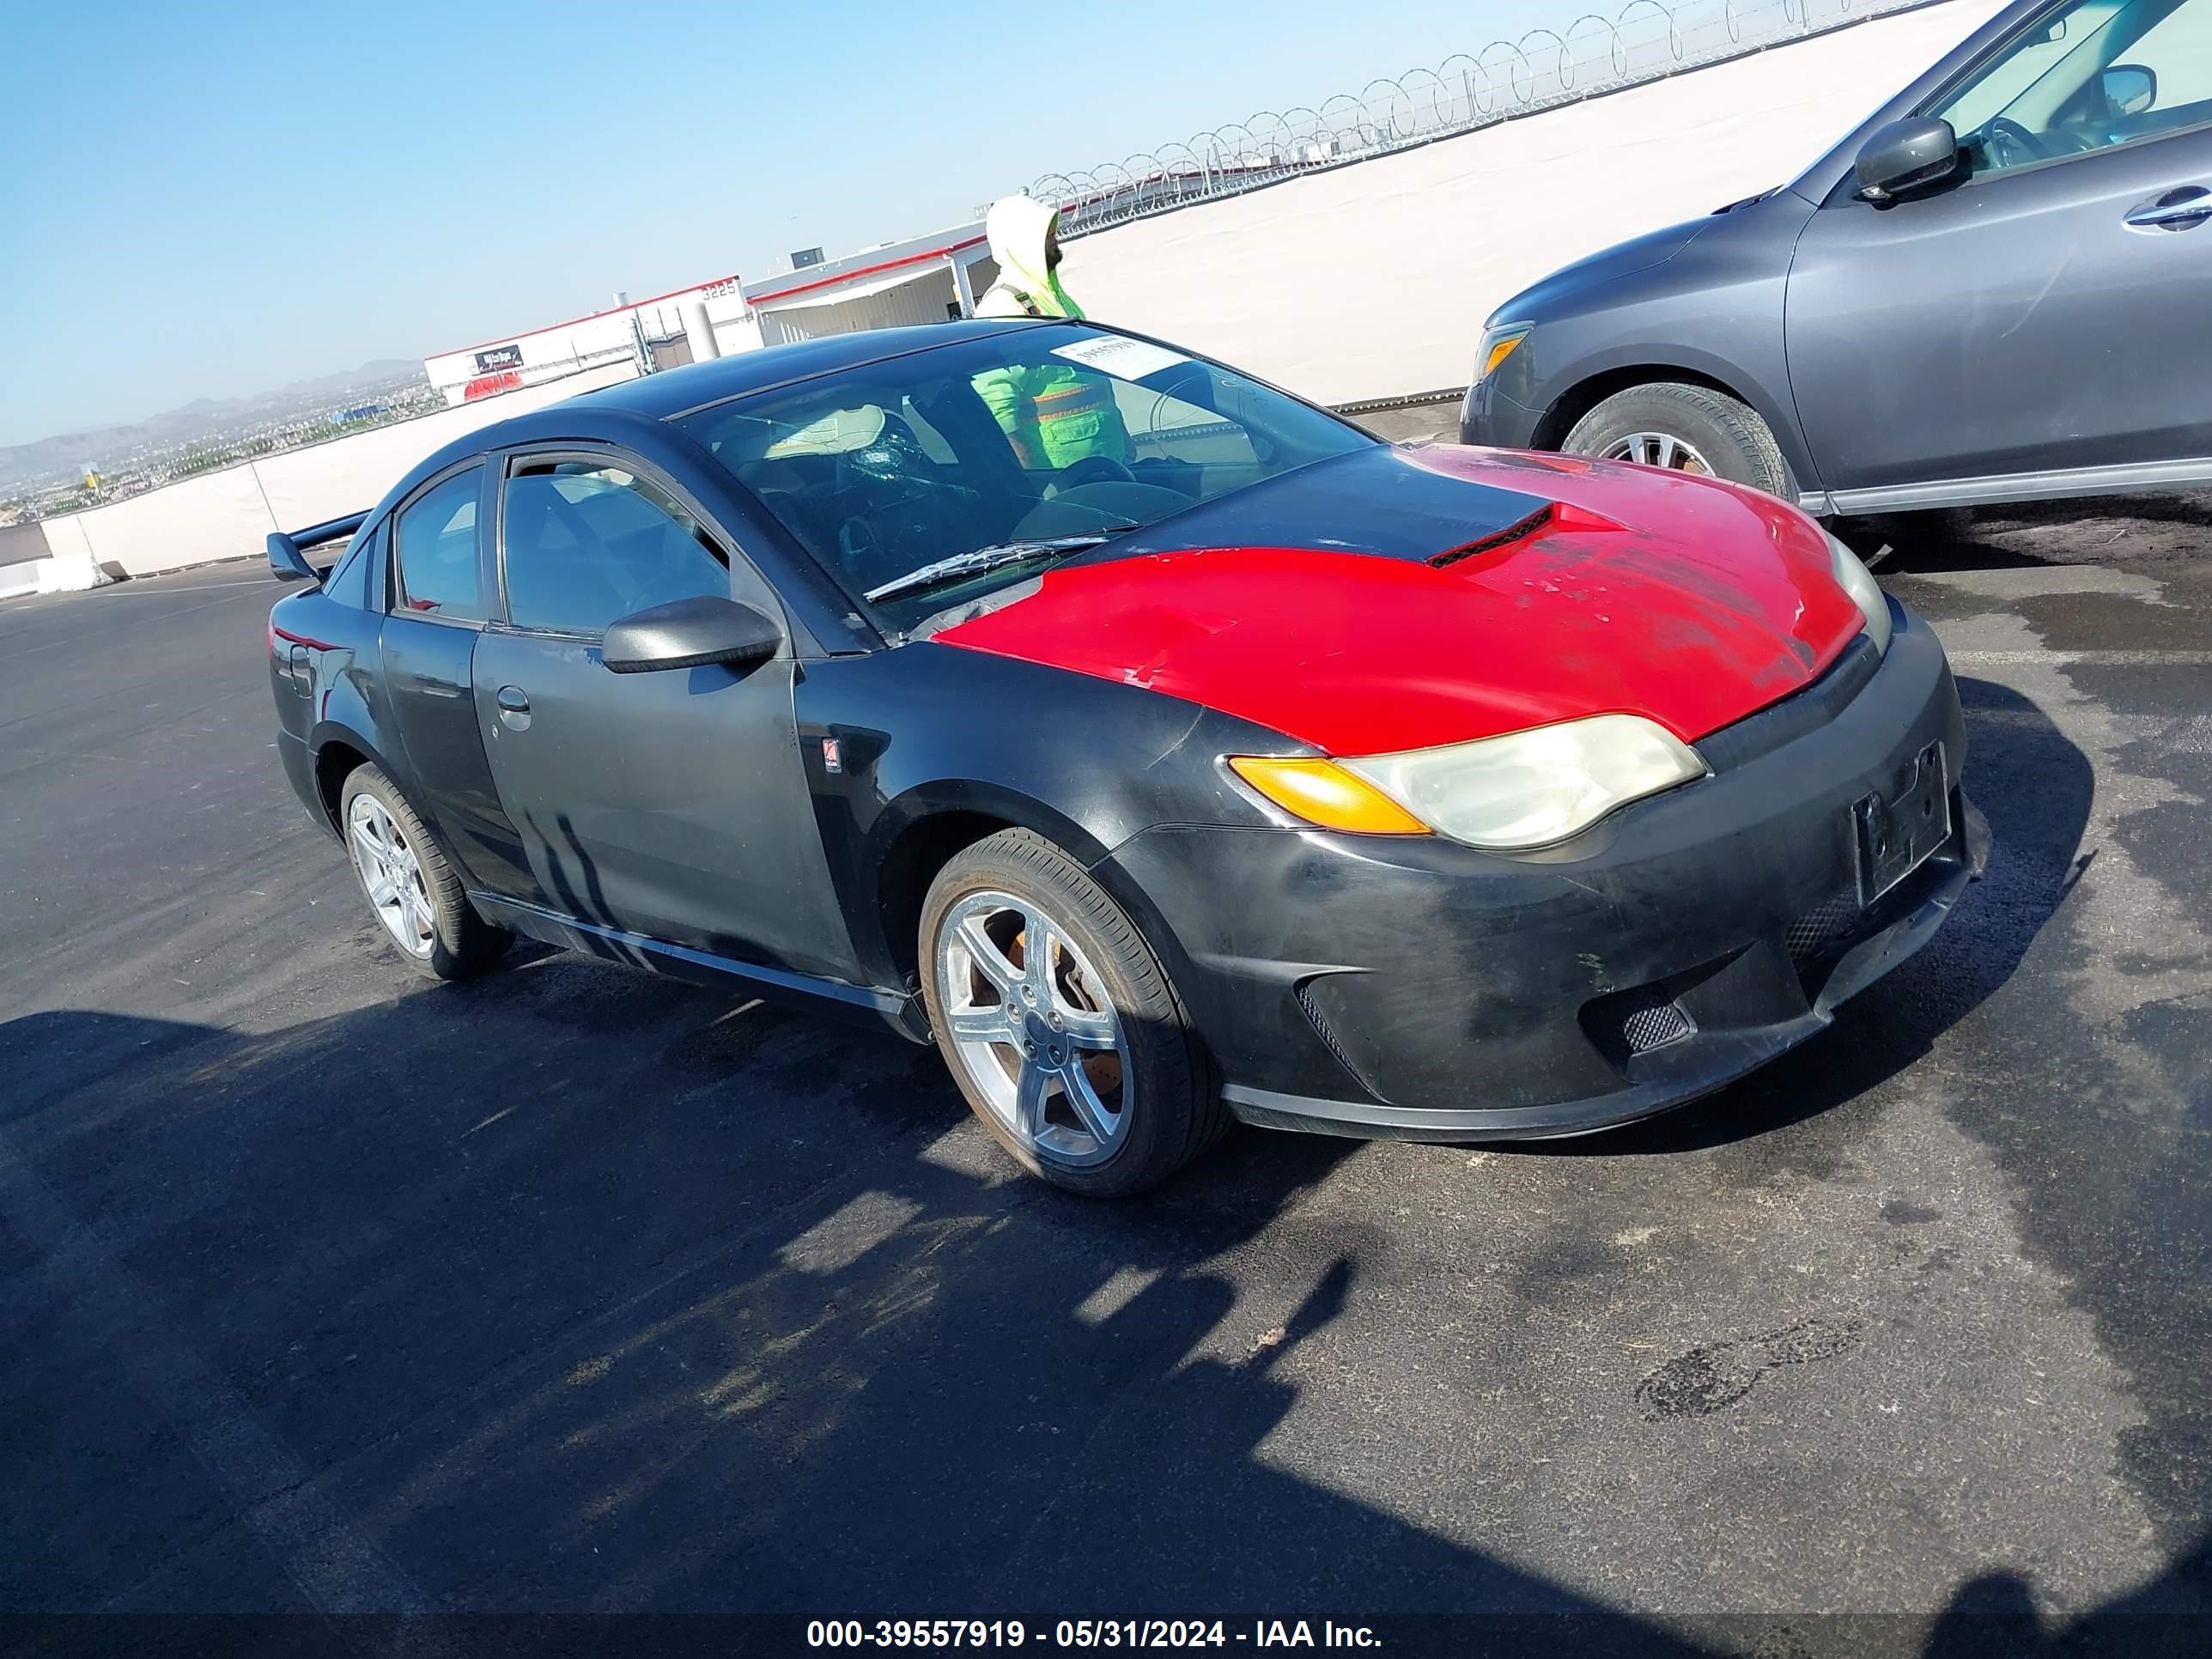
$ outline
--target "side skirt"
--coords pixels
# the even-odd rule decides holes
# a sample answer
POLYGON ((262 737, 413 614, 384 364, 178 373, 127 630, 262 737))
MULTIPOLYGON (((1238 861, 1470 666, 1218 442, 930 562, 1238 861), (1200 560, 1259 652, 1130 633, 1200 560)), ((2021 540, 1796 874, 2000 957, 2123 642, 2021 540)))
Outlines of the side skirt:
POLYGON ((2105 495, 2197 487, 2212 482, 2212 457, 1990 476, 1808 494, 1801 497, 1801 507, 1815 516, 1849 516, 2105 495))
POLYGON ((768 1000, 818 1012, 840 1013, 870 1024, 879 1022, 910 1041, 927 1044, 931 1039, 920 998, 734 959, 566 916, 535 906, 481 892, 470 892, 468 900, 487 921, 546 944, 698 983, 722 988, 737 985, 768 1000))

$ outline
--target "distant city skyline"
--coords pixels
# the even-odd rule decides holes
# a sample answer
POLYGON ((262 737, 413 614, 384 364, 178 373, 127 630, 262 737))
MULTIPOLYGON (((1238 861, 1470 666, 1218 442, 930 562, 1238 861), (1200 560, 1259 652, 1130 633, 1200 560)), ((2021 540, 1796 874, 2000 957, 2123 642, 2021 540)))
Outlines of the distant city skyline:
POLYGON ((0 447, 140 420, 195 400, 256 395, 371 360, 422 356, 732 270, 764 276, 777 256, 819 244, 831 254, 959 222, 982 203, 1050 171, 1087 167, 1268 108, 1311 102, 1587 9, 1564 0, 1510 0, 1477 9, 1413 0, 1196 9, 1138 0, 1099 16, 1043 9, 1006 27, 872 0, 826 9, 638 5, 615 14, 562 1, 533 9, 522 33, 513 11, 395 0, 364 13, 246 3, 214 10, 139 4, 12 6, 0 26, 0 55, 39 71, 20 77, 0 115, 0 350, 11 393, 0 405, 0 447))

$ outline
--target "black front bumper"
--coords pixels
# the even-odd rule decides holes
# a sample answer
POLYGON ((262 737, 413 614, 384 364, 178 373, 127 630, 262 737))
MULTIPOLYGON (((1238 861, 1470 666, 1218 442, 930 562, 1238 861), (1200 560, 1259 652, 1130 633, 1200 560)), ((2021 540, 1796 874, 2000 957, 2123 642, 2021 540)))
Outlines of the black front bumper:
POLYGON ((1831 1021, 1835 1007, 1926 942, 1986 859, 1987 830, 1958 787, 1966 750, 1962 711, 1942 651, 1926 626, 1894 606, 1895 640, 1878 665, 1863 643, 1818 684, 1698 744, 1714 775, 1631 807, 1543 856, 1498 857, 1441 839, 1361 838, 1316 831, 1170 826, 1146 830, 1099 866, 1108 886, 1138 892, 1166 932, 1178 989, 1222 1067, 1231 1109, 1255 1124, 1363 1136, 1471 1140, 1571 1135, 1630 1121, 1706 1094, 1798 1044, 1831 1021), (1855 805, 1870 795, 1896 799, 1930 744, 1942 744, 1951 821, 1949 840, 1870 907, 1861 908, 1855 805))
POLYGON ((1464 445, 1509 448, 1535 448, 1534 438, 1544 416, 1541 410, 1528 409, 1504 394, 1495 379, 1472 383, 1462 403, 1459 441, 1464 445))

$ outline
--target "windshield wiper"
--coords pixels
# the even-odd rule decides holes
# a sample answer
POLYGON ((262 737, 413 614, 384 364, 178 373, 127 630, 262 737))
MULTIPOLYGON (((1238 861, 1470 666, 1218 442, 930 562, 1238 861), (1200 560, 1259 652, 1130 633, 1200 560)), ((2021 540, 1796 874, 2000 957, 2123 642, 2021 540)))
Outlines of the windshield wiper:
POLYGON ((1115 532, 1020 540, 976 549, 933 562, 865 592, 866 600, 876 602, 941 584, 950 580, 1034 559, 1096 547, 1112 538, 1115 532))

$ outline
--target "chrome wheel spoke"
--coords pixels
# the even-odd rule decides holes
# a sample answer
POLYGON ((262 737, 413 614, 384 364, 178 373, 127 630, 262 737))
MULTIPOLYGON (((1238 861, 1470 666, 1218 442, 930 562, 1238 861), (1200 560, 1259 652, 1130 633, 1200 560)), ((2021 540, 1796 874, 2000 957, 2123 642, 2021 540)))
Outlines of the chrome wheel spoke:
POLYGON ((956 1041, 1012 1044, 1018 1046, 1019 1039, 1006 1010, 1001 1004, 987 1006, 975 1006, 947 1011, 948 1034, 956 1041))
POLYGON ((1604 450, 1603 459, 1714 477, 1715 470, 1695 446, 1669 433, 1638 432, 1620 439, 1604 450))
POLYGON ((975 969, 1006 999, 1014 995, 1024 975, 985 931, 980 915, 963 919, 957 928, 959 944, 964 948, 975 969))
POLYGON ((1046 1126, 1044 1109, 1046 1098, 1054 1073, 1033 1060, 1024 1058, 1016 1079, 1014 1109, 1015 1127, 1025 1141, 1035 1146, 1046 1126))
POLYGON ((1120 1125, 1119 1115, 1109 1110, 1079 1060, 1071 1060, 1060 1074, 1063 1093, 1090 1133, 1103 1146, 1116 1138, 1120 1125))
POLYGON ((1024 915, 1023 941, 1024 1000, 1041 1009, 1049 1009, 1054 1004, 1054 963, 1058 942, 1050 922, 1033 911, 1024 915))
POLYGON ((1075 1008, 1062 998, 1054 1004, 1060 1029, 1075 1047, 1093 1050, 1113 1050, 1119 1045, 1118 1022, 1111 1012, 1075 1008))

